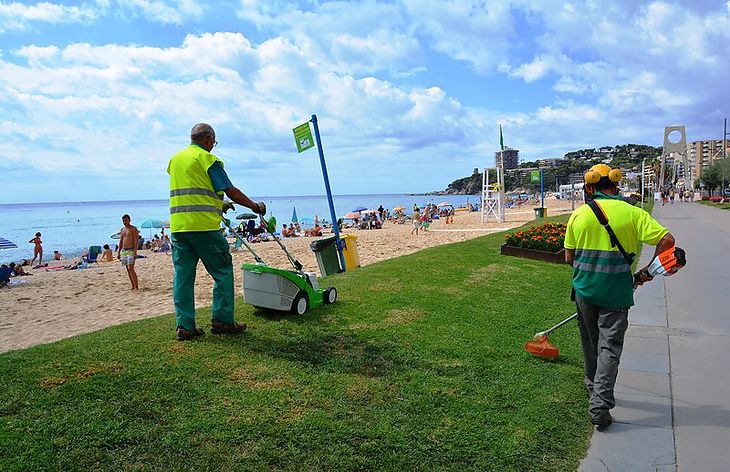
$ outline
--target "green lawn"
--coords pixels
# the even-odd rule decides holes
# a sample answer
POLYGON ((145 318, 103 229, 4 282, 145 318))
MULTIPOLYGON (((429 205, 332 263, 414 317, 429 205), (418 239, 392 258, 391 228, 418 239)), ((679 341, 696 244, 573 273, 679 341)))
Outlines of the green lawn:
POLYGON ((725 210, 730 210, 730 203, 713 203, 709 201, 699 201, 698 203, 716 208, 722 209, 725 210))
MULTIPOLYGON (((327 280, 338 287, 340 300, 299 317, 255 311, 238 300, 236 317, 251 327, 242 337, 206 336, 200 340, 178 344, 174 339, 174 318, 169 314, 0 356, 0 470, 456 470, 526 471, 531 470, 575 470, 584 455, 592 432, 587 416, 587 397, 582 381, 582 362, 577 326, 572 323, 550 336, 562 351, 553 363, 529 356, 522 348, 526 340, 572 313, 569 267, 498 255, 504 234, 495 234, 378 263, 327 280)), ((209 326, 209 309, 202 309, 197 316, 202 326, 209 326)), ((546 221, 567 221, 565 216, 546 221)))

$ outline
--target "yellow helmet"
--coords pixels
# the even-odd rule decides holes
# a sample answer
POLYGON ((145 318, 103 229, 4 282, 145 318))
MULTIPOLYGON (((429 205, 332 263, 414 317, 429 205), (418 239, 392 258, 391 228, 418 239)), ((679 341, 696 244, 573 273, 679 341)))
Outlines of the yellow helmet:
POLYGON ((618 183, 622 178, 622 174, 619 168, 611 169, 611 167, 602 163, 592 166, 584 175, 584 182, 590 184, 596 184, 604 177, 608 177, 611 182, 618 183))

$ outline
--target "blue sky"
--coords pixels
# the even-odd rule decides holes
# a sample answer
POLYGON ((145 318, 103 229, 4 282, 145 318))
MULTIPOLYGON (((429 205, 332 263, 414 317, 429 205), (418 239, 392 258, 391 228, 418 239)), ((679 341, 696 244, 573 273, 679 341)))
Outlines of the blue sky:
POLYGON ((664 126, 685 124, 689 140, 720 139, 730 103, 730 1, 672 1, 561 2, 437 0, 289 1, 93 0, 84 2, 0 2, 0 203, 167 198, 168 190, 166 167, 170 156, 189 142, 189 129, 198 121, 213 124, 219 145, 214 152, 223 159, 233 183, 251 196, 323 194, 324 186, 315 149, 297 155, 291 129, 317 113, 334 194, 420 192, 443 189, 452 181, 493 163, 501 122, 506 145, 519 149, 524 160, 561 156, 572 149, 629 143, 661 145, 664 126))

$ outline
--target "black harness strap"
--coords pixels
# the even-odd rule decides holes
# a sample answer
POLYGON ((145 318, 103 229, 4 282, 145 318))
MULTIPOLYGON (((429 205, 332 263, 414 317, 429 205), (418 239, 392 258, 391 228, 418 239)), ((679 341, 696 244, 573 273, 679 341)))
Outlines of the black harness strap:
POLYGON ((607 217, 603 211, 595 200, 591 200, 587 203, 597 218, 600 223, 606 230, 608 232, 612 247, 617 247, 620 252, 625 259, 629 266, 631 266, 635 257, 635 253, 628 254, 622 246, 615 233, 609 224, 607 217))

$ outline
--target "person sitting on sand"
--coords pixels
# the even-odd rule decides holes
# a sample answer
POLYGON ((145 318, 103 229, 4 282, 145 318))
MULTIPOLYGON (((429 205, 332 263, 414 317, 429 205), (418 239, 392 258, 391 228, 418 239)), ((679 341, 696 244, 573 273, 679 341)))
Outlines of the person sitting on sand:
POLYGON ((53 252, 54 256, 54 260, 56 260, 56 261, 64 259, 64 255, 57 250, 54 250, 53 252))
POLYGON ((12 276, 27 276, 32 275, 32 274, 25 272, 25 271, 22 266, 15 263, 16 262, 11 262, 8 267, 12 270, 11 275, 12 276))
POLYGON ((160 252, 169 253, 171 249, 171 243, 169 237, 165 234, 164 234, 159 245, 159 248, 155 252, 162 253, 160 252))
POLYGON ((99 262, 111 262, 115 259, 114 258, 113 252, 108 244, 103 245, 103 249, 102 253, 97 260, 99 262))

